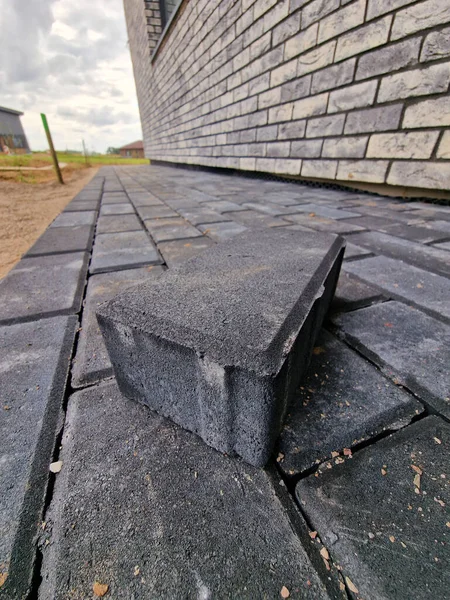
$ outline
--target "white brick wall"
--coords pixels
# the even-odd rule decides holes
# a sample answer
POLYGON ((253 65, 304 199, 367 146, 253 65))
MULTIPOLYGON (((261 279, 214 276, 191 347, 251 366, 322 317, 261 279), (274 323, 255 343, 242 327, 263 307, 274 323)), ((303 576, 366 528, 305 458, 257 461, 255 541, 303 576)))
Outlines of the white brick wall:
POLYGON ((147 156, 155 160, 269 172, 340 181, 368 182, 442 189, 450 186, 450 0, 183 0, 166 36, 161 40, 159 3, 154 0, 124 0, 130 43, 147 156))

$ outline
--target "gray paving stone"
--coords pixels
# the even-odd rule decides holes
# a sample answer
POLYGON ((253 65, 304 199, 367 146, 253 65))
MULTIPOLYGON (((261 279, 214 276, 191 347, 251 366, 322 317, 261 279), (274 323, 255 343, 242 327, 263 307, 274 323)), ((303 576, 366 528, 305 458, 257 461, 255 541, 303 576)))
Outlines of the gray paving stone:
POLYGON ((409 389, 429 405, 450 418, 450 396, 448 386, 448 366, 450 362, 450 327, 418 310, 398 302, 387 302, 334 317, 333 320, 339 328, 339 332, 347 341, 381 368, 392 378, 409 389))
POLYGON ((107 192, 103 194, 102 199, 102 205, 106 204, 127 203, 128 203, 128 198, 127 194, 123 192, 115 193, 109 193, 107 192))
POLYGON ((215 244, 212 240, 205 236, 198 238, 193 238, 189 240, 180 240, 165 242, 158 244, 158 249, 162 255, 165 262, 171 268, 177 266, 186 260, 206 250, 215 244))
POLYGON ((432 207, 425 209, 419 209, 413 210, 409 206, 410 210, 408 212, 411 216, 411 218, 435 219, 440 220, 450 220, 450 212, 444 212, 444 208, 438 205, 434 208, 432 207))
POLYGON ((101 187, 98 189, 90 189, 87 185, 83 190, 76 195, 71 202, 75 202, 82 201, 80 202, 89 201, 99 202, 101 198, 102 194, 101 187))
POLYGON ((163 202, 151 194, 129 194, 130 199, 135 207, 142 206, 163 206, 164 204, 163 202))
POLYGON ((170 208, 164 205, 159 206, 140 206, 136 208, 139 215, 142 220, 150 219, 163 218, 168 218, 170 217, 179 218, 179 214, 170 208))
POLYGON ((376 368, 329 333, 323 330, 316 343, 308 373, 289 412, 277 445, 280 456, 279 466, 288 477, 296 476, 331 457, 331 453, 348 449, 388 430, 395 430, 408 424, 412 418, 423 412, 423 406, 409 394, 385 378, 376 368))
MULTIPOLYGON (((367 256, 371 254, 370 251, 355 244, 351 243, 347 241, 345 254, 344 259, 349 260, 355 259, 367 256)), ((354 238, 355 240, 358 238, 354 238)))
POLYGON ((62 213, 51 223, 50 227, 72 227, 84 225, 94 225, 97 217, 97 211, 83 211, 81 212, 70 212, 62 213))
POLYGON ((128 203, 106 204, 102 204, 100 211, 100 215, 104 216, 109 215, 133 214, 135 212, 132 204, 129 201, 128 203))
POLYGON ((450 250, 450 241, 448 242, 438 243, 433 245, 432 247, 440 249, 449 250, 450 250))
POLYGON ((392 223, 385 226, 374 227, 374 229, 396 236, 413 241, 424 243, 428 243, 445 240, 449 238, 450 234, 442 231, 434 230, 429 229, 423 226, 405 226, 404 224, 396 223, 392 223))
POLYGON ((26 598, 31 590, 33 568, 37 550, 35 540, 42 521, 46 492, 49 480, 49 466, 51 462, 57 434, 61 421, 64 391, 77 323, 76 316, 50 318, 32 322, 0 327, 0 387, 1 391, 0 450, 0 574, 7 577, 2 584, 1 597, 10 599, 26 598))
POLYGON ((179 213, 187 220, 195 226, 203 224, 211 223, 224 222, 230 222, 231 220, 228 216, 224 215, 219 212, 216 212, 203 205, 199 207, 189 208, 183 208, 179 209, 179 213))
POLYGON ((446 275, 450 275, 450 257, 449 253, 436 247, 429 246, 375 231, 356 234, 351 238, 356 243, 371 250, 376 253, 384 255, 393 258, 397 258, 414 265, 446 275))
POLYGON ((198 207, 201 205, 197 201, 187 198, 171 198, 169 199, 165 199, 165 203, 169 206, 175 210, 182 208, 189 208, 198 207))
POLYGON ((299 206, 289 207, 289 208, 264 201, 265 202, 247 202, 243 204, 243 207, 252 210, 266 214, 275 217, 285 215, 289 215, 298 212, 299 206))
POLYGON ((242 211, 246 209, 238 204, 237 203, 224 200, 216 200, 218 201, 204 203, 203 205, 214 211, 221 213, 242 211))
POLYGON ((437 417, 428 417, 355 454, 351 460, 327 470, 318 477, 311 476, 297 484, 296 495, 302 508, 328 550, 333 561, 340 565, 343 577, 348 577, 358 591, 353 597, 375 600, 386 599, 392 600, 442 598, 447 597, 450 584, 450 573, 447 567, 449 559, 449 548, 448 508, 450 501, 448 474, 448 457, 450 449, 450 426, 437 417))
POLYGON ((339 221, 323 217, 306 215, 307 214, 296 214, 283 217, 285 221, 295 223, 319 231, 343 234, 351 233, 357 231, 363 231, 365 227, 341 220, 339 221))
POLYGON ((446 220, 430 220, 428 221, 423 223, 423 227, 437 231, 441 231, 447 233, 449 238, 450 236, 450 221, 446 220))
POLYGON ((69 228, 60 228, 62 227, 49 228, 45 231, 25 255, 26 257, 58 253, 80 251, 90 251, 92 244, 94 230, 92 226, 86 225, 84 226, 77 226, 69 228))
POLYGON ((185 220, 181 218, 162 218, 160 219, 146 220, 144 223, 153 238, 157 243, 166 241, 196 237, 202 236, 201 232, 185 220))
POLYGON ((63 211, 63 213, 72 212, 97 210, 99 205, 99 201, 75 201, 77 202, 72 201, 67 205, 63 211))
POLYGON ((26 258, 19 262, 0 283, 0 323, 4 324, 36 319, 45 316, 76 313, 80 309, 87 271, 88 259, 88 253, 77 252, 26 258))
MULTIPOLYGON (((222 455, 203 444, 201 440, 147 409, 122 397, 113 383, 78 392, 70 398, 61 455, 63 467, 57 478, 53 502, 47 516, 49 543, 44 547, 43 576, 39 599, 91 598, 93 582, 97 581, 108 584, 110 598, 278 598, 283 587, 289 590, 291 598, 325 600, 329 597, 301 543, 290 511, 296 509, 279 498, 279 479, 275 480, 265 471, 222 455)), ((303 522, 295 510, 295 517, 303 522)))
POLYGON ((145 231, 131 231, 125 232, 97 235, 95 240, 91 265, 90 270, 91 273, 97 273, 124 269, 162 263, 157 251, 145 231))
POLYGON ((239 222, 250 228, 269 227, 285 226, 287 224, 282 219, 263 214, 252 210, 245 210, 243 211, 227 213, 227 216, 237 222, 239 222))
POLYGON ((145 284, 123 293, 99 309, 97 316, 121 390, 129 397, 147 404, 186 428, 199 434, 209 444, 223 452, 238 454, 253 464, 262 465, 267 462, 283 417, 286 404, 304 370, 317 331, 330 303, 339 271, 343 240, 334 236, 269 229, 253 231, 212 248, 187 262, 180 269, 170 270, 151 285, 145 284))
POLYGON ((113 375, 112 367, 100 331, 95 314, 96 309, 100 304, 109 300, 128 287, 151 279, 161 274, 163 268, 156 266, 152 266, 136 269, 132 269, 95 275, 89 278, 81 327, 77 350, 72 369, 72 386, 76 389, 113 375))
POLYGON ((135 214, 127 214, 123 215, 100 216, 98 220, 96 232, 97 234, 108 233, 116 233, 130 231, 138 231, 143 229, 139 220, 135 214))
POLYGON ((224 241, 233 237, 247 230, 247 227, 241 224, 231 221, 227 222, 223 222, 211 223, 203 225, 199 225, 199 229, 206 235, 212 239, 218 242, 224 241))
POLYGON ((335 294, 331 306, 332 311, 337 312, 353 310, 379 302, 387 299, 388 295, 384 296, 378 289, 370 285, 363 283, 342 270, 338 282, 335 294))
POLYGON ((391 297, 403 299, 416 306, 436 316, 450 320, 450 280, 446 278, 394 259, 383 256, 376 256, 352 262, 347 262, 344 267, 345 271, 350 273, 367 282, 379 289, 388 293, 391 297))
POLYGON ((309 203, 298 206, 298 211, 308 213, 314 213, 319 216, 338 220, 342 219, 346 219, 355 217, 359 217, 358 213, 335 208, 327 206, 309 203))

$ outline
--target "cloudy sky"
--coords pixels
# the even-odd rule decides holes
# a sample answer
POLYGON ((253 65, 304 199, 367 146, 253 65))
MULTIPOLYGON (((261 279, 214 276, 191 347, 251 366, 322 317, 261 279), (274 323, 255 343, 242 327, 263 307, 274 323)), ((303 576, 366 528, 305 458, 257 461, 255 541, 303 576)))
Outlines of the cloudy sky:
POLYGON ((109 146, 120 146, 142 138, 135 88, 128 46, 122 0, 0 0, 0 105, 23 111, 22 121, 32 150, 45 149, 47 145, 39 114, 46 113, 57 149, 81 149, 81 141, 84 137, 88 150, 102 152, 109 146))

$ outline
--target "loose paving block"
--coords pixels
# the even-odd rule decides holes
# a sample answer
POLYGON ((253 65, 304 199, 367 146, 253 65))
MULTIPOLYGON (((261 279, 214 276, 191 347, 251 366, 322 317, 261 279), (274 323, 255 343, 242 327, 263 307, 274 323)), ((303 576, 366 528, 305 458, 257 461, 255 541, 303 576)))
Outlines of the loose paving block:
POLYGON ((141 224, 135 214, 126 214, 122 215, 100 216, 97 223, 97 228, 96 230, 97 234, 108 233, 116 233, 130 231, 138 231, 143 229, 141 224))
POLYGON ((64 391, 77 323, 76 316, 51 318, 33 322, 0 327, 0 386, 1 392, 0 449, 0 575, 2 598, 26 598, 30 592, 37 547, 35 541, 42 521, 46 492, 49 480, 49 466, 51 462, 62 411, 64 391))
POLYGON ((423 406, 409 394, 388 380, 372 365, 333 336, 323 330, 316 343, 307 376, 303 382, 288 415, 277 445, 280 454, 279 466, 288 477, 296 476, 331 457, 331 452, 341 452, 388 430, 393 430, 408 424, 412 418, 423 412, 423 406))
POLYGON ((380 290, 385 291, 394 298, 404 299, 413 304, 437 316, 450 320, 450 280, 435 274, 394 259, 383 256, 378 256, 351 262, 347 262, 344 267, 345 271, 354 275, 361 279, 370 283, 380 290))
POLYGON ((78 252, 32 257, 21 260, 0 283, 0 323, 4 324, 36 319, 47 316, 76 313, 80 309, 87 271, 88 259, 88 253, 78 252))
POLYGON ((78 251, 90 251, 92 245, 93 235, 93 227, 87 225, 68 228, 54 227, 56 228, 48 228, 25 255, 26 257, 50 254, 78 251))
POLYGON ((274 229, 252 231, 214 247, 187 262, 178 269, 170 270, 153 283, 134 287, 98 309, 98 319, 121 391, 128 397, 142 402, 202 437, 206 443, 223 452, 236 453, 252 464, 263 465, 267 462, 290 399, 306 367, 317 330, 327 310, 334 292, 343 252, 343 240, 335 236, 274 229))
MULTIPOLYGON (((345 254, 344 259, 347 260, 351 260, 371 255, 370 251, 355 244, 347 242, 345 254)), ((355 240, 358 238, 354 238, 355 240)))
POLYGON ((161 263, 161 260, 157 251, 145 231, 131 231, 126 232, 97 235, 95 240, 92 260, 90 268, 90 273, 98 273, 161 263))
POLYGON ((106 377, 113 376, 112 367, 100 331, 95 314, 97 307, 102 303, 111 299, 126 288, 153 278, 161 274, 163 268, 154 266, 135 269, 131 269, 109 273, 100 274, 89 277, 80 335, 78 340, 77 351, 72 370, 72 387, 77 388, 94 383, 106 377))
POLYGON ((305 215, 307 214, 296 214, 294 215, 290 215, 283 217, 285 221, 295 223, 318 231, 343 234, 351 233, 357 231, 363 231, 364 227, 347 222, 342 220, 338 221, 324 217, 305 215))
POLYGON ((193 238, 190 240, 178 240, 169 242, 165 242, 158 244, 158 249, 162 255, 164 260, 170 268, 177 266, 186 260, 206 250, 215 244, 212 240, 204 235, 200 238, 193 238))
POLYGON ((392 258, 397 258, 414 265, 439 273, 446 275, 450 275, 450 255, 444 250, 418 243, 379 232, 364 232, 359 234, 355 234, 352 238, 356 243, 376 252, 392 258))
MULTIPOLYGON (((162 417, 122 397, 115 384, 93 387, 75 394, 70 398, 61 455, 63 467, 57 478, 53 500, 47 519, 53 525, 43 549, 44 554, 40 595, 43 599, 91 598, 93 582, 106 583, 109 587, 108 598, 277 598, 285 586, 293 599, 328 600, 329 595, 300 542, 290 511, 296 509, 278 494, 279 478, 275 480, 265 471, 221 455, 205 445, 201 441, 162 417)), ((294 515, 304 523, 296 510, 294 515)))
POLYGON ((190 224, 185 220, 181 218, 162 218, 160 219, 146 220, 144 223, 150 233, 155 241, 158 242, 202 236, 201 232, 190 224))
POLYGON ((448 565, 449 547, 448 507, 450 502, 450 488, 448 478, 448 458, 450 450, 450 426, 438 417, 428 417, 355 454, 351 460, 327 470, 318 477, 312 476, 297 483, 296 496, 303 510, 329 552, 332 561, 339 564, 344 577, 349 579, 357 591, 351 596, 370 600, 384 598, 392 600, 442 598, 447 597, 450 584, 448 565))
POLYGON ((199 225, 199 229, 206 235, 215 241, 220 242, 231 238, 247 230, 247 228, 243 225, 231 221, 229 222, 225 222, 211 223, 203 225, 199 225))
POLYGON ((97 217, 97 211, 82 211, 80 212, 63 212, 51 223, 50 227, 72 227, 84 225, 94 225, 97 217))
POLYGON ((135 212, 132 204, 128 202, 129 203, 106 204, 101 205, 100 215, 103 216, 110 215, 133 214, 135 212))
POLYGON ((335 295, 332 302, 331 308, 333 312, 337 312, 353 310, 379 302, 388 299, 378 289, 370 285, 363 283, 342 270, 337 285, 335 295))
POLYGON ((381 368, 392 378, 409 389, 430 406, 450 418, 450 396, 448 386, 448 366, 450 362, 450 327, 416 309, 397 302, 387 302, 352 312, 333 317, 334 322, 339 328, 339 334, 347 341, 381 368))
POLYGON ((166 206, 162 205, 163 206, 140 206, 136 208, 139 215, 142 220, 160 218, 165 218, 172 217, 179 218, 179 214, 166 206))

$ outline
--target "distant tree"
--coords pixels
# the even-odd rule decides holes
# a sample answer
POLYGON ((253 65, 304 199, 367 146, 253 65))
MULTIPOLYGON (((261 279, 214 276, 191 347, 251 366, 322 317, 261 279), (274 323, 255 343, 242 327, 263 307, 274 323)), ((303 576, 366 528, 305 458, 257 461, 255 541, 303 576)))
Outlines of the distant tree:
POLYGON ((105 153, 110 154, 119 154, 119 148, 112 147, 108 147, 107 152, 105 153))

